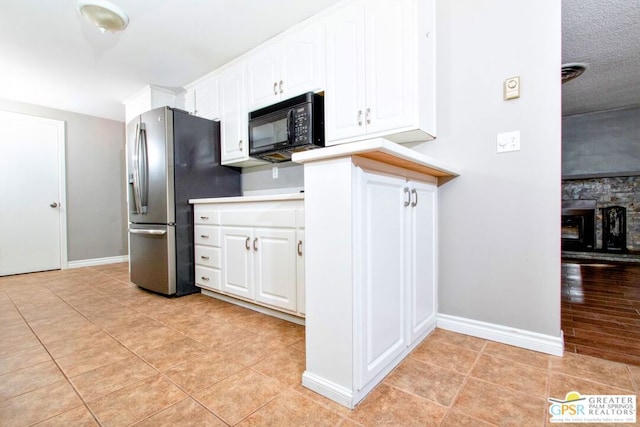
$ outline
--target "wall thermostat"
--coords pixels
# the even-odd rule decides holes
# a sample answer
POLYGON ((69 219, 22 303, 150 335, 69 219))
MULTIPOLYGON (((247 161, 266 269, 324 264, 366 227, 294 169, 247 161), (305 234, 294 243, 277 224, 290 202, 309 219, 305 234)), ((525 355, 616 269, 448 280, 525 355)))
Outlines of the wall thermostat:
POLYGON ((504 88, 504 100, 508 100, 515 99, 520 97, 520 80, 519 76, 515 76, 517 77, 512 77, 505 80, 503 90, 504 88))

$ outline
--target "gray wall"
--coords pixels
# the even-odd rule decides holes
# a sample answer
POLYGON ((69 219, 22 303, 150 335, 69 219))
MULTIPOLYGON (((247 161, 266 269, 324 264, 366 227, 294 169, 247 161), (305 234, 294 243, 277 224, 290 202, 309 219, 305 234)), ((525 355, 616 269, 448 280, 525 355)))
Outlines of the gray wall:
POLYGON ((415 147, 418 151, 461 168, 462 175, 442 185, 439 190, 439 313, 527 330, 555 337, 560 337, 560 308, 561 110, 559 67, 561 60, 561 3, 555 0, 518 1, 515 20, 513 0, 482 2, 474 0, 437 0, 437 139, 415 147), (521 151, 496 155, 496 134, 516 130, 521 131, 521 151), (521 78, 521 99, 502 101, 502 82, 513 75, 521 78))
POLYGON ((242 172, 242 188, 243 194, 249 195, 254 194, 276 192, 283 192, 284 189, 288 190, 297 191, 304 188, 304 174, 303 165, 290 162, 283 162, 274 164, 249 168, 244 168, 242 172), (278 167, 278 178, 273 179, 272 167, 278 167))
POLYGON ((125 125, 121 122, 9 100, 0 99, 0 110, 20 113, 65 121, 66 125, 66 169, 68 261, 75 261, 126 255, 128 251, 126 228, 127 223, 125 183, 125 125))
POLYGON ((640 107, 599 112, 563 117, 562 122, 562 176, 566 179, 601 177, 610 176, 625 176, 640 175, 640 107))

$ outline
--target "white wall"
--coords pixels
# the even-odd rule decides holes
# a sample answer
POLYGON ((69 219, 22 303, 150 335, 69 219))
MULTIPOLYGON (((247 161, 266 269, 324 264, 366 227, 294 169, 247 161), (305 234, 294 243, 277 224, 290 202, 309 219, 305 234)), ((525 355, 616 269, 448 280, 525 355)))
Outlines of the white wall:
POLYGON ((561 23, 560 1, 555 0, 437 0, 437 140, 417 145, 417 150, 461 168, 463 174, 440 187, 439 234, 439 312, 450 315, 553 336, 560 337, 560 249, 561 113, 560 105, 561 23), (496 133, 515 130, 521 131, 521 152, 496 154, 496 133), (521 99, 503 102, 502 87, 504 79, 521 76, 521 99))

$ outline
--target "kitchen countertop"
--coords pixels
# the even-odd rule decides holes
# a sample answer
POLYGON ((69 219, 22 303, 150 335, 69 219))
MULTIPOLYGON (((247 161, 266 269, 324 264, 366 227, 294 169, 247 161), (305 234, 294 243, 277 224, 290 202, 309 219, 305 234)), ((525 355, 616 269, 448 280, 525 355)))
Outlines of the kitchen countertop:
POLYGON ((298 163, 304 163, 342 157, 357 156, 373 160, 436 177, 453 177, 461 175, 459 171, 443 162, 434 159, 409 148, 382 138, 371 139, 310 150, 293 154, 292 161, 298 163))
POLYGON ((244 196, 226 197, 214 198, 192 199, 188 200, 190 204, 196 204, 229 203, 256 202, 265 201, 277 201, 300 200, 304 200, 304 193, 287 193, 285 194, 274 194, 266 195, 244 196))

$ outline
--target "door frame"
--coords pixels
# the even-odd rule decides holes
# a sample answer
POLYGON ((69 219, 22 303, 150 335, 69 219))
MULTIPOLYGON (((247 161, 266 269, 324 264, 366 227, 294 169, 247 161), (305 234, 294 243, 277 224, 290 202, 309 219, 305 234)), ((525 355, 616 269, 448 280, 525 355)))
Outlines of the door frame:
POLYGON ((58 156, 57 160, 58 166, 59 215, 60 245, 60 269, 68 269, 67 236, 67 214, 66 191, 66 122, 62 120, 47 118, 24 113, 0 110, 0 115, 10 119, 30 120, 36 122, 52 125, 56 126, 57 139, 56 143, 58 156))

